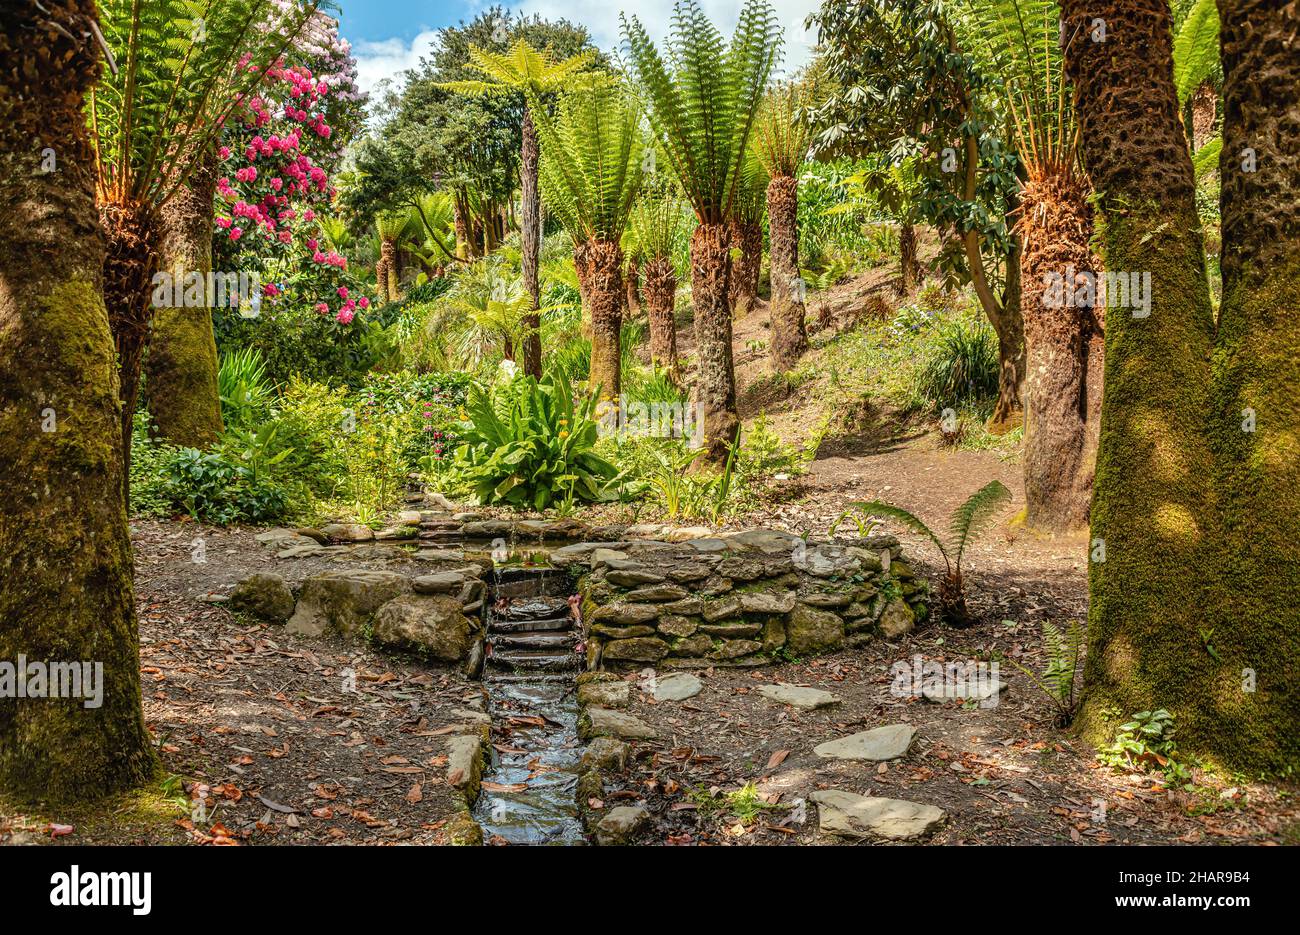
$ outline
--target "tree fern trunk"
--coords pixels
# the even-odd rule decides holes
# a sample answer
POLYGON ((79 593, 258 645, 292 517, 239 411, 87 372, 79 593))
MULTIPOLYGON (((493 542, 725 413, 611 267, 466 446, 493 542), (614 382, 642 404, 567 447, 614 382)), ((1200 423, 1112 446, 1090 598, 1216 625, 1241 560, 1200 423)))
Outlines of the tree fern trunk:
MULTIPOLYGON (((1048 296, 1052 277, 1066 277, 1070 269, 1085 273, 1093 268, 1089 241, 1093 227, 1084 182, 1074 173, 1064 172, 1029 181, 1022 192, 1022 271, 1026 285, 1022 305, 1026 350, 1024 473, 1028 526, 1049 531, 1079 528, 1087 524, 1093 471, 1088 442, 1088 380, 1092 308, 1058 307, 1048 296)), ((1076 283, 1066 278, 1064 289, 1074 291, 1076 283)))
POLYGON ((654 364, 668 370, 675 379, 679 379, 679 366, 677 354, 675 318, 675 297, 677 285, 676 274, 671 261, 665 257, 659 257, 646 264, 644 294, 650 333, 651 359, 654 364))
POLYGON ((1021 423, 1026 361, 1023 320, 1021 311, 1022 297, 1020 258, 1021 254, 1018 238, 1013 238, 1013 246, 1007 257, 1006 283, 1000 305, 985 310, 998 339, 999 365, 998 398, 985 429, 992 434, 1000 435, 1010 431, 1021 423))
MULTIPOLYGON (((106 204, 99 207, 100 220, 108 238, 103 273, 103 295, 115 341, 118 358, 122 432, 122 452, 126 478, 130 472, 133 416, 138 404, 143 357, 153 316, 152 295, 152 277, 158 266, 159 223, 156 216, 149 210, 135 205, 106 204)), ((123 501, 129 507, 129 484, 123 483, 123 501)))
POLYGON ((706 438, 706 461, 716 465, 725 463, 730 446, 734 440, 739 423, 737 411, 733 361, 731 312, 728 294, 730 269, 729 234, 726 223, 701 223, 693 232, 690 245, 692 288, 697 356, 696 378, 698 399, 703 411, 703 421, 706 438))
MULTIPOLYGON (((205 307, 163 307, 156 310, 145 363, 147 404, 160 437, 174 444, 199 448, 213 443, 223 430, 218 384, 218 357, 212 318, 213 297, 205 293, 205 307)), ((205 277, 212 267, 213 202, 218 172, 216 153, 211 149, 199 159, 191 176, 161 213, 161 268, 170 272, 175 283, 183 283, 188 273, 198 273, 205 277)))
POLYGON ((1211 442, 1216 460, 1215 485, 1223 538, 1215 544, 1223 564, 1212 599, 1213 644, 1220 659, 1198 659, 1215 694, 1205 701, 1205 717, 1213 716, 1213 749, 1217 757, 1243 768, 1277 771, 1300 765, 1300 460, 1300 165, 1300 53, 1295 6, 1278 0, 1223 0, 1220 5, 1224 95, 1223 159, 1221 166, 1222 267, 1223 285, 1211 396, 1211 442), (1252 691, 1246 690, 1247 669, 1256 680, 1252 691))
POLYGON ((798 254, 797 179, 782 175, 773 178, 769 183, 766 195, 769 224, 771 296, 770 305, 771 339, 771 365, 774 372, 781 374, 795 368, 808 346, 805 322, 806 311, 802 295, 798 254))
POLYGON ((620 337, 624 296, 621 271, 623 256, 618 244, 610 241, 594 240, 581 243, 575 252, 575 261, 586 281, 585 290, 591 325, 591 363, 588 383, 592 390, 599 389, 601 399, 616 400, 621 392, 621 366, 620 337))
POLYGON ((899 232, 900 256, 900 272, 901 278, 900 289, 902 296, 910 295, 916 287, 918 278, 917 243, 917 233, 913 223, 906 221, 901 224, 899 232))
POLYGON ((8 5, 0 14, 0 375, 0 468, 5 480, 0 486, 0 660, 102 664, 102 704, 87 708, 84 698, 5 698, 0 701, 0 790, 20 801, 60 804, 95 798, 145 782, 157 765, 142 714, 130 544, 121 492, 124 482, 114 343, 100 290, 106 249, 94 202, 94 171, 82 104, 100 69, 98 48, 79 35, 96 10, 91 0, 46 0, 41 11, 34 4, 8 5), (54 150, 55 171, 41 171, 42 151, 54 150), (53 28, 55 23, 75 24, 76 40, 53 28))
POLYGON ((385 288, 387 292, 389 301, 397 301, 400 297, 399 276, 397 266, 397 253, 395 241, 384 239, 381 243, 381 255, 384 266, 385 280, 385 288))
POLYGON ((641 313, 641 301, 639 291, 640 267, 636 260, 630 260, 627 265, 625 280, 625 299, 624 304, 626 315, 631 318, 638 318, 641 313))
POLYGON ((745 317, 751 312, 757 299, 762 257, 762 234, 759 222, 742 221, 733 218, 730 224, 731 247, 735 252, 729 282, 729 296, 733 317, 737 319, 745 317))
POLYGON ((388 292, 388 283, 386 263, 381 253, 375 264, 376 291, 378 300, 380 304, 387 303, 390 299, 388 292))

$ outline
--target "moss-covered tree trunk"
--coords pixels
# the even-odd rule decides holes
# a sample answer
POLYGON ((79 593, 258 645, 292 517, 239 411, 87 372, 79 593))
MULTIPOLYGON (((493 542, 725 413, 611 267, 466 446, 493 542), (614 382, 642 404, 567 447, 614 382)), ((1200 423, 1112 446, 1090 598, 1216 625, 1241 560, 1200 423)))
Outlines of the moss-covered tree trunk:
POLYGON ((19 799, 57 803, 95 797, 142 783, 156 764, 142 714, 129 536, 122 498, 121 423, 113 340, 100 290, 105 247, 95 211, 93 164, 81 104, 99 72, 98 46, 79 37, 96 10, 91 0, 47 0, 40 11, 31 3, 0 11, 0 375, 0 468, 5 479, 0 492, 0 661, 102 663, 102 704, 88 708, 87 697, 0 697, 0 790, 19 799), (55 24, 77 24, 75 41, 55 24))
POLYGON ((539 265, 541 230, 541 210, 538 183, 538 138, 531 114, 526 105, 523 124, 520 173, 521 179, 521 210, 520 229, 521 251, 521 270, 525 288, 530 300, 530 307, 523 320, 526 333, 523 339, 523 368, 527 374, 540 378, 542 374, 542 355, 540 335, 539 265))
POLYGON ((733 218, 730 224, 730 233, 733 259, 729 282, 729 298, 734 318, 738 319, 746 316, 752 311, 757 300, 762 254, 762 230, 759 222, 733 218))
MULTIPOLYGON (((1026 286, 1021 305, 1026 349, 1024 472, 1028 526, 1047 531, 1081 528, 1087 524, 1094 464, 1090 440, 1088 382, 1093 308, 1075 305, 1075 291, 1083 284, 1070 273, 1088 274, 1093 267, 1089 241, 1093 229, 1086 187, 1076 173, 1064 170, 1028 182, 1022 191, 1023 213, 1020 228, 1022 243, 1021 269, 1026 286)), ((1078 298, 1088 301, 1086 290, 1078 298)))
POLYGON ((770 303, 771 343, 771 365, 774 372, 783 373, 793 369, 807 350, 808 345, 805 321, 806 312, 800 275, 798 250, 797 181, 793 176, 779 175, 771 179, 767 188, 766 199, 769 224, 771 296, 770 303))
POLYGON ((1295 4, 1274 0, 1220 0, 1224 86, 1223 156, 1221 164, 1222 272, 1223 290, 1211 393, 1211 442, 1216 462, 1214 485, 1221 522, 1218 581, 1211 598, 1213 635, 1208 638, 1221 660, 1208 659, 1206 710, 1196 738, 1210 740, 1217 755, 1239 767, 1278 771, 1300 765, 1300 48, 1295 4))
POLYGON ((649 261, 645 267, 644 295, 650 333, 651 360, 654 365, 667 369, 674 379, 679 379, 680 373, 676 344, 675 299, 677 284, 676 272, 670 259, 666 257, 659 257, 649 261))
POLYGON ((705 438, 705 461, 717 466, 724 463, 739 426, 733 362, 731 309, 728 295, 730 271, 729 232, 726 223, 700 223, 692 234, 690 248, 692 292, 697 363, 696 368, 697 398, 702 410, 705 438))
POLYGON ((590 240, 579 245, 575 252, 575 265, 584 284, 584 300, 588 306, 588 316, 591 323, 591 357, 589 385, 593 390, 599 389, 601 399, 617 400, 621 389, 621 364, 620 341, 624 295, 621 267, 624 259, 618 243, 601 240, 590 240))
POLYGON ((215 441, 223 429, 218 384, 218 358, 212 319, 213 297, 206 294, 206 278, 212 267, 213 201, 219 169, 215 151, 210 151, 197 161, 192 175, 161 212, 161 269, 170 272, 175 283, 184 283, 188 273, 197 273, 205 279, 203 307, 157 307, 145 359, 147 405, 159 435, 173 444, 202 448, 215 441))
MULTIPOLYGON (((1200 636, 1208 624, 1207 597, 1219 578, 1221 550, 1211 493, 1212 462, 1205 435, 1214 326, 1190 157, 1173 84, 1170 11, 1166 0, 1066 0, 1062 5, 1067 34, 1066 67, 1074 86, 1083 158, 1096 194, 1098 237, 1108 271, 1151 272, 1151 314, 1134 316, 1132 309, 1110 308, 1105 325, 1105 384, 1091 521, 1089 648, 1080 723, 1086 737, 1097 744, 1112 739, 1118 718, 1163 706, 1176 715, 1182 745, 1207 749, 1223 738, 1222 702, 1238 703, 1239 670, 1231 686, 1200 636), (1105 42, 1090 41, 1091 23, 1101 17, 1108 24, 1105 42)), ((1256 581, 1223 581, 1236 597, 1255 588, 1256 581)), ((1214 641, 1228 640, 1226 629, 1214 641)))
POLYGON ((471 233, 468 219, 469 213, 467 198, 463 190, 459 190, 453 200, 453 221, 456 243, 456 256, 461 259, 467 259, 472 256, 470 247, 471 233))
POLYGON ((916 288, 918 277, 918 245, 917 234, 914 224, 908 220, 900 224, 899 234, 900 256, 900 291, 903 296, 909 295, 916 288))

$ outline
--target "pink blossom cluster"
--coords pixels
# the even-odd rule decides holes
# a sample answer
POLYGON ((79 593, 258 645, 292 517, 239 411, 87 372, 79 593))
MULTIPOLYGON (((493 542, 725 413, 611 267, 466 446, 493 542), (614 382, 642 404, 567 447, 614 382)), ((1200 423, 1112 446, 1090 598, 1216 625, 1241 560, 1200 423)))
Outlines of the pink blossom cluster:
MULTIPOLYGON (((239 113, 245 133, 254 133, 241 148, 222 146, 217 153, 224 163, 239 163, 230 176, 222 176, 217 183, 218 196, 227 204, 228 215, 217 216, 215 223, 235 242, 251 230, 290 248, 295 242, 295 235, 301 234, 314 264, 346 271, 347 258, 332 250, 323 250, 309 228, 316 220, 315 210, 307 206, 300 214, 294 204, 327 204, 334 194, 325 169, 315 164, 307 151, 313 140, 327 141, 332 132, 319 105, 330 89, 326 82, 315 78, 307 67, 276 64, 265 70, 264 94, 247 97, 239 113), (267 98, 284 96, 277 105, 267 98)), ((341 324, 350 324, 360 303, 345 296, 335 316, 341 324)), ((331 311, 329 304, 321 301, 316 309, 325 315, 331 311)), ((361 309, 370 303, 362 297, 361 309)), ((257 69, 245 61, 244 68, 257 69)))

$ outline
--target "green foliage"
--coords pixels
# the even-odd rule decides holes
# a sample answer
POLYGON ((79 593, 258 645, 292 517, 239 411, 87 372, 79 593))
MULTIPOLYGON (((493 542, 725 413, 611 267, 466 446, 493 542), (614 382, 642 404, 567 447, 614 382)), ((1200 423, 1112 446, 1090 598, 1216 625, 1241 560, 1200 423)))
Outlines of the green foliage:
POLYGON ((224 122, 239 105, 241 97, 254 92, 266 67, 278 59, 301 31, 319 3, 278 5, 272 0, 100 0, 97 22, 118 66, 105 68, 90 100, 89 123, 102 201, 115 204, 162 205, 184 182, 196 157, 212 148, 224 122), (243 56, 253 68, 239 67, 243 56))
POLYGON ((1027 675, 1036 686, 1046 694, 1056 708, 1056 723, 1062 727, 1069 726, 1079 705, 1075 686, 1083 649, 1087 644, 1086 625, 1078 620, 1071 621, 1068 630, 1064 632, 1050 621, 1044 620, 1042 624, 1042 642, 1047 655, 1047 663, 1041 675, 1037 675, 1015 660, 1009 660, 1019 669, 1027 675))
POLYGON ((541 146, 539 174, 542 199, 576 241, 602 240, 619 243, 640 184, 641 142, 637 112, 625 89, 607 82, 579 88, 562 94, 553 117, 538 98, 530 98, 541 146))
POLYGON ((237 462, 220 449, 204 452, 191 448, 180 448, 166 465, 167 491, 170 500, 179 505, 195 519, 222 525, 240 522, 258 523, 275 521, 284 515, 287 501, 284 490, 265 474, 258 476, 254 468, 237 462))
POLYGON ((222 355, 218 372, 218 388, 224 425, 250 426, 265 413, 274 397, 275 385, 268 379, 266 364, 260 351, 255 347, 247 347, 222 355))
POLYGON ((465 408, 468 420, 461 428, 462 445, 456 452, 458 474, 484 504, 503 504, 522 509, 544 509, 560 500, 595 502, 613 499, 612 485, 619 471, 594 451, 599 428, 594 418, 597 397, 594 392, 574 402, 574 390, 562 372, 550 371, 540 381, 519 373, 487 392, 472 386, 465 408))
POLYGON ((782 84, 768 93, 759 112, 754 131, 752 146, 755 155, 768 177, 795 176, 808 151, 813 135, 805 111, 805 99, 798 85, 782 84))
POLYGON ((1220 69, 1219 31, 1220 23, 1216 0, 1195 0, 1174 39, 1173 54, 1173 75, 1180 105, 1185 103, 1203 82, 1212 78, 1220 69))
POLYGON ((1116 769, 1148 771, 1154 767, 1163 773, 1167 782, 1174 784, 1187 784, 1191 777, 1187 764, 1181 761, 1174 738, 1176 731, 1174 715, 1164 709, 1135 713, 1130 720, 1119 727, 1114 742, 1098 751, 1098 760, 1116 769))
POLYGON ((728 44, 695 0, 677 0, 664 57, 638 19, 622 17, 624 42, 630 68, 637 80, 659 151, 663 153, 702 223, 721 224, 728 218, 740 179, 753 123, 779 50, 781 30, 775 12, 767 0, 745 0, 736 30, 728 44))
POLYGON ((941 537, 914 514, 900 507, 881 501, 855 502, 841 515, 832 529, 854 512, 866 517, 886 517, 930 539, 939 551, 945 562, 946 576, 938 592, 943 614, 955 627, 969 625, 965 607, 961 570, 961 563, 965 547, 984 530, 1000 508, 1012 500, 1011 492, 1000 481, 994 480, 975 492, 954 510, 950 517, 946 540, 941 537))
POLYGON ((647 262, 663 258, 674 260, 685 224, 683 214, 686 207, 671 190, 660 187, 645 192, 633 207, 628 224, 628 235, 625 241, 625 254, 642 262, 647 262))
POLYGON ((997 397, 1000 367, 996 334, 984 321, 968 314, 944 321, 940 326, 935 342, 929 346, 929 352, 917 374, 916 389, 919 397, 938 407, 956 407, 962 404, 979 404, 997 397))

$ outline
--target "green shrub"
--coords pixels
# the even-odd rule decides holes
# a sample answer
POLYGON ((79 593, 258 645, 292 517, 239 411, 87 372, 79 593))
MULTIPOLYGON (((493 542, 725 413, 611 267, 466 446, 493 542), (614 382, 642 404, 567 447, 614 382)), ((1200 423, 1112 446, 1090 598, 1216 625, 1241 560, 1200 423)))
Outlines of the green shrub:
POLYGON ((252 425, 265 414, 274 398, 275 388, 267 376, 266 365, 261 353, 257 348, 247 347, 222 355, 218 373, 218 386, 223 420, 226 425, 252 425))
POLYGON ((586 394, 575 404, 572 386, 563 372, 551 370, 539 381, 527 375, 516 375, 494 387, 490 393, 473 386, 465 407, 468 420, 461 428, 462 445, 456 451, 457 471, 483 504, 500 504, 541 510, 559 501, 593 502, 614 499, 612 485, 619 471, 594 451, 599 428, 594 418, 596 398, 586 394))
POLYGON ((1180 760, 1174 736, 1176 732, 1174 715, 1164 709, 1135 713, 1131 720, 1119 727, 1115 741, 1098 752, 1098 760, 1116 769, 1135 770, 1148 770, 1155 768, 1162 772, 1170 783, 1187 783, 1190 779, 1190 773, 1186 764, 1180 760))
POLYGON ((970 315, 964 315, 944 322, 940 327, 936 340, 928 345, 925 357, 917 373, 916 392, 919 397, 937 406, 954 407, 964 403, 978 404, 997 397, 1000 367, 997 336, 986 323, 970 315))
POLYGON ((242 522, 258 523, 278 520, 286 514, 287 499, 284 490, 265 474, 258 476, 252 468, 233 461, 220 449, 204 452, 191 448, 179 448, 166 465, 167 491, 169 498, 196 519, 221 525, 242 522))

